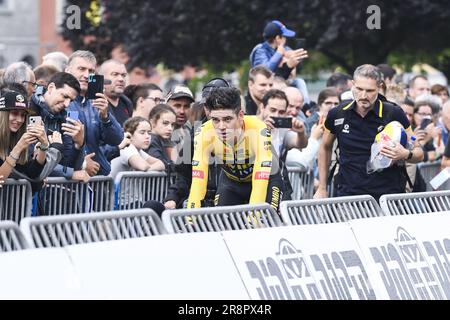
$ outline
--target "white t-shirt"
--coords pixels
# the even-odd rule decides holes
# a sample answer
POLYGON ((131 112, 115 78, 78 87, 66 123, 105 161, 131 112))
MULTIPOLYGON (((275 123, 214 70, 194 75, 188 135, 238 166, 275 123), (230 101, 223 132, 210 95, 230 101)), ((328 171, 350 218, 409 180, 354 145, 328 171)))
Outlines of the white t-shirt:
MULTIPOLYGON (((120 157, 114 158, 111 162, 111 171, 110 175, 115 180, 117 176, 120 172, 127 171, 135 171, 129 164, 129 160, 132 156, 136 155, 140 155, 145 161, 151 156, 142 150, 138 151, 134 145, 130 144, 129 146, 125 148, 120 151, 120 157)), ((116 185, 119 181, 115 181, 116 185)))

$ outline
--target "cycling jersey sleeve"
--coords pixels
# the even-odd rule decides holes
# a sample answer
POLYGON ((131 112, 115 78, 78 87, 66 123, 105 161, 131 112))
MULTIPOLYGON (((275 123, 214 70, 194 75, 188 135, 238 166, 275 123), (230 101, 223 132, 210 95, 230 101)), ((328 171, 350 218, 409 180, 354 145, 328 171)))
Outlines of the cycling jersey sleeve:
POLYGON ((262 121, 263 126, 260 125, 256 133, 254 149, 255 147, 255 160, 252 178, 252 189, 249 204, 257 204, 266 202, 266 198, 272 163, 271 140, 271 134, 270 129, 268 129, 262 121))
POLYGON ((194 142, 194 154, 192 162, 192 181, 188 201, 187 208, 201 208, 201 202, 204 198, 207 190, 208 174, 208 167, 210 152, 210 148, 211 144, 208 138, 210 135, 211 130, 214 130, 209 120, 203 125, 199 131, 195 133, 194 142))

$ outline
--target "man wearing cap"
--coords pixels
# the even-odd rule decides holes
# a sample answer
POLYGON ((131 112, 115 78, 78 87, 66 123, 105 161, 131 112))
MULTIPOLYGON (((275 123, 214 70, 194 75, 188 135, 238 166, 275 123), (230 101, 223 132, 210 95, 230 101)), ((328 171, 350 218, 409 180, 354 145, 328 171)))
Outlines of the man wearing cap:
POLYGON ((295 69, 301 61, 308 57, 307 51, 302 48, 291 50, 285 46, 287 38, 293 38, 297 34, 293 31, 288 29, 279 20, 275 20, 268 23, 264 29, 263 35, 265 42, 257 45, 252 51, 250 55, 251 68, 259 65, 263 65, 272 71, 277 75, 283 77, 284 79, 288 79, 293 69, 295 69))
MULTIPOLYGON (((13 178, 18 179, 24 178, 30 180, 33 192, 38 191, 42 184, 41 182, 53 169, 59 159, 63 146, 61 142, 61 136, 57 133, 47 138, 44 126, 39 122, 26 124, 27 115, 30 111, 25 95, 13 90, 8 86, 0 91, 0 122, 8 125, 0 128, 0 135, 4 140, 0 149, 0 176, 5 179, 12 175, 13 178), (35 156, 31 157, 29 146, 37 144, 35 156)), ((23 87, 20 91, 26 91, 23 87)))

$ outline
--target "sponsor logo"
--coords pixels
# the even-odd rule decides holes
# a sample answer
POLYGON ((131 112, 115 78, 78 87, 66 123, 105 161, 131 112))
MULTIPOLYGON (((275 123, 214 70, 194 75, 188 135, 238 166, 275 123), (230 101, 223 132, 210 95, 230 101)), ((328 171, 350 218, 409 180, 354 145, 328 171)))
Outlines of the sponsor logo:
POLYGON ((271 141, 264 141, 263 144, 264 146, 268 146, 266 145, 270 146, 271 145, 271 141))
POLYGON ((347 124, 345 124, 343 129, 342 132, 345 133, 349 133, 349 125, 347 124))
POLYGON ((272 166, 272 162, 270 161, 264 161, 261 163, 261 167, 270 167, 272 166))
POLYGON ((339 119, 335 119, 334 124, 335 126, 342 125, 344 121, 345 118, 341 118, 339 119))
POLYGON ((192 166, 198 166, 199 165, 199 161, 197 161, 193 160, 192 162, 192 166))
POLYGON ((255 175, 255 179, 258 180, 269 180, 270 174, 269 172, 256 172, 255 175))
POLYGON ((266 128, 265 128, 261 130, 260 134, 265 137, 271 137, 271 133, 270 129, 266 128))
POLYGON ((192 173, 192 177, 195 178, 203 179, 204 177, 204 171, 200 170, 193 170, 192 173))
POLYGON ((19 95, 16 96, 16 101, 19 102, 24 102, 25 100, 23 96, 19 94, 19 95))

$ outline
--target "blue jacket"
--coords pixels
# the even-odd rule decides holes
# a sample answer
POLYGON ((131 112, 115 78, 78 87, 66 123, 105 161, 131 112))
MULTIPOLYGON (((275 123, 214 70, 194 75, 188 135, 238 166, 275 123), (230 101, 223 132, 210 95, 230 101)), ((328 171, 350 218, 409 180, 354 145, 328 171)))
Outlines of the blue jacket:
MULTIPOLYGON (((46 103, 42 94, 33 94, 31 99, 30 106, 35 114, 41 116, 46 131, 48 134, 48 130, 57 131, 62 134, 63 146, 61 162, 55 168, 50 175, 51 176, 65 177, 69 179, 72 177, 74 170, 80 170, 84 156, 83 148, 80 150, 76 149, 74 145, 73 140, 70 136, 64 135, 61 129, 62 123, 65 123, 67 114, 65 110, 64 110, 57 114, 51 113, 46 103)), ((30 148, 31 154, 34 149, 34 146, 30 148)))
POLYGON ((106 176, 109 175, 111 168, 110 164, 100 147, 105 144, 116 146, 122 142, 124 134, 121 126, 110 112, 108 112, 108 118, 105 122, 101 120, 97 109, 92 106, 92 101, 81 96, 79 96, 69 105, 68 110, 78 111, 80 121, 85 125, 85 152, 88 154, 95 152, 94 160, 99 163, 100 168, 97 174, 106 176))
POLYGON ((283 56, 270 46, 268 42, 264 42, 259 44, 255 46, 250 55, 250 63, 252 68, 258 65, 263 65, 272 71, 275 72, 283 56))

